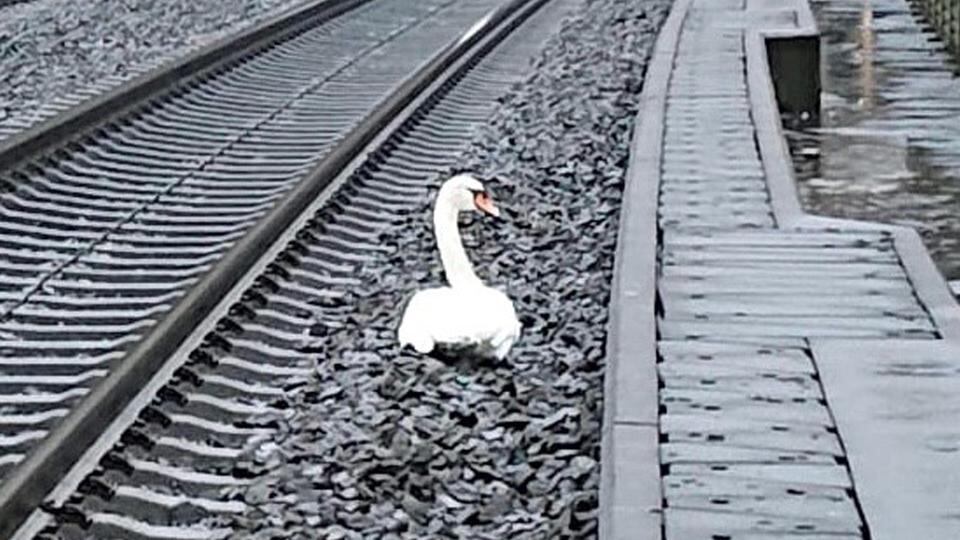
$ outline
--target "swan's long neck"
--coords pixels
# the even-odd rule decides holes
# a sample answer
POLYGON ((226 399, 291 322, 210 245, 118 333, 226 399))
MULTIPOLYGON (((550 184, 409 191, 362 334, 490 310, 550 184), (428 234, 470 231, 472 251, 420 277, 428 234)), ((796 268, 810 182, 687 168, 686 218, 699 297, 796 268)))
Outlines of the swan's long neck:
POLYGON ((483 285, 475 273, 470 263, 463 245, 459 230, 458 219, 458 210, 448 201, 441 197, 437 202, 434 213, 434 228, 441 260, 450 287, 456 287, 472 285, 483 285))

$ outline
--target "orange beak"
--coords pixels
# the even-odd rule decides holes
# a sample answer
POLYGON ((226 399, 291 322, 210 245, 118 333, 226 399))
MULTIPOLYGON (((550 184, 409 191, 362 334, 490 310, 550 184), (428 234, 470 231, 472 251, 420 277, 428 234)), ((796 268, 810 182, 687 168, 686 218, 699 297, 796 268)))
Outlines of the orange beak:
POLYGON ((491 197, 486 192, 479 192, 474 195, 474 201, 477 208, 478 209, 483 212, 494 217, 499 217, 500 213, 498 208, 495 205, 491 197))

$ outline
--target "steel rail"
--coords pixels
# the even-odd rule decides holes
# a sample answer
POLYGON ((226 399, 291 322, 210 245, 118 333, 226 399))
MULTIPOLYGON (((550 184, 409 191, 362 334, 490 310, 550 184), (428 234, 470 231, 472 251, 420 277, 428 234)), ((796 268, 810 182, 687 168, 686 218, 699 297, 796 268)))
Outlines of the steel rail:
POLYGON ((117 367, 86 396, 10 474, 0 488, 0 536, 8 536, 16 530, 101 434, 103 426, 110 424, 119 412, 123 411, 203 321, 218 316, 215 311, 221 302, 326 188, 375 139, 427 89, 441 80, 452 77, 450 67, 465 65, 464 57, 484 54, 547 0, 512 0, 488 14, 424 65, 372 111, 231 249, 119 363, 117 367))
POLYGON ((313 26, 334 18, 364 4, 370 0, 314 0, 270 18, 258 24, 213 42, 181 58, 171 61, 132 79, 118 87, 0 142, 0 173, 70 141, 78 139, 95 128, 128 113, 135 108, 141 107, 157 94, 189 85, 194 80, 239 60, 275 42, 282 40, 309 25, 313 26))

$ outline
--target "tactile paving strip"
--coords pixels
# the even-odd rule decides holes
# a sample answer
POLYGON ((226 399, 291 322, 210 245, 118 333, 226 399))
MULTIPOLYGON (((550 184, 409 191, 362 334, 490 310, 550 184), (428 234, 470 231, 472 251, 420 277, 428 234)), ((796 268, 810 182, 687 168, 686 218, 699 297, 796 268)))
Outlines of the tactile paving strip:
POLYGON ((842 449, 809 356, 804 348, 777 346, 770 347, 724 343, 664 340, 659 344, 661 389, 661 463, 664 468, 665 530, 669 539, 737 539, 772 538, 784 535, 859 537, 861 522, 855 502, 850 495, 851 485, 842 449))

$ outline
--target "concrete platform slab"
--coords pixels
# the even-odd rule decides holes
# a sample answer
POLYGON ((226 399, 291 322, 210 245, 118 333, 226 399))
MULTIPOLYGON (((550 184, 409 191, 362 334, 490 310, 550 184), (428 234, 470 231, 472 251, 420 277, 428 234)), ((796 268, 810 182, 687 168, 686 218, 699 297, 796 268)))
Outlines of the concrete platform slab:
POLYGON ((878 540, 915 538, 932 539, 960 539, 960 345, 945 341, 923 343, 899 341, 872 342, 814 341, 811 346, 823 385, 845 447, 856 489, 872 538, 878 540))

